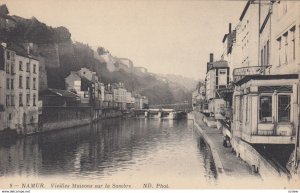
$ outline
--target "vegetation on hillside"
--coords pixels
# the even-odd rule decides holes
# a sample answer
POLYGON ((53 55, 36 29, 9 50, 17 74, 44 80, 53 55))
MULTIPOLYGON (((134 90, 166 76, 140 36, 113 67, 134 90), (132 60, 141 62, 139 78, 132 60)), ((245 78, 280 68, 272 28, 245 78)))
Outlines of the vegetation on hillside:
MULTIPOLYGON (((0 40, 10 43, 11 42, 20 44, 30 42, 36 44, 38 48, 43 46, 43 49, 37 49, 37 56, 47 58, 44 63, 47 75, 48 88, 52 88, 65 89, 64 79, 72 71, 76 71, 83 67, 88 68, 96 72, 102 82, 107 83, 120 82, 124 82, 124 84, 129 91, 136 91, 148 97, 151 104, 162 104, 187 101, 191 101, 191 93, 184 86, 174 83, 175 82, 164 81, 149 73, 142 77, 136 75, 122 70, 112 72, 108 71, 106 64, 94 58, 94 52, 88 45, 77 42, 74 43, 71 39, 71 34, 67 28, 61 27, 53 28, 39 21, 35 18, 27 19, 17 16, 11 16, 16 22, 16 26, 8 31, 2 29, 2 35, 0 40), (53 65, 54 61, 59 61, 59 66, 53 65)), ((108 52, 106 49, 100 46, 95 53, 102 54, 108 52)))

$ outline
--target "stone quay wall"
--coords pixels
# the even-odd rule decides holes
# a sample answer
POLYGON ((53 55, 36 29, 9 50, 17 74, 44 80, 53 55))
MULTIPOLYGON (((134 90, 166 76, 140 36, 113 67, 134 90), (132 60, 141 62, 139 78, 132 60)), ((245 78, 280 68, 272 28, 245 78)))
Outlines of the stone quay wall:
POLYGON ((91 120, 92 114, 92 108, 90 107, 42 107, 42 113, 39 117, 39 127, 38 132, 44 132, 62 129, 69 128, 82 125, 89 124, 91 123, 92 119, 91 120))

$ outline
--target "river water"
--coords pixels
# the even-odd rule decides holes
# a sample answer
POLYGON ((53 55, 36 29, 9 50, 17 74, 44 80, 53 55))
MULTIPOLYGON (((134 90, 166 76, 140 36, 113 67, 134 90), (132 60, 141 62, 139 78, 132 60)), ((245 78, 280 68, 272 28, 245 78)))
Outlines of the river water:
POLYGON ((193 126, 193 122, 189 120, 179 120, 181 121, 150 119, 114 119, 102 120, 95 124, 58 131, 25 137, 14 140, 1 141, 0 152, 0 178, 12 177, 29 178, 33 177, 37 179, 43 178, 52 179, 59 181, 75 180, 80 181, 93 181, 99 183, 106 182, 129 185, 133 188, 142 188, 147 183, 154 187, 161 184, 170 188, 201 188, 212 185, 216 183, 217 176, 215 167, 209 147, 193 126))

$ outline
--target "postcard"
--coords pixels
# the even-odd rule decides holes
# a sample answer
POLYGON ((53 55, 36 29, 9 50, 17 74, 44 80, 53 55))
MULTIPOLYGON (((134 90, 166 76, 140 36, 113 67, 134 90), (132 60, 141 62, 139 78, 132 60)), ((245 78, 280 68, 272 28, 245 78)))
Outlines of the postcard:
POLYGON ((243 190, 271 189, 298 192, 300 187, 299 150, 300 106, 300 1, 276 0, 213 1, 205 0, 130 0, 126 1, 116 0, 66 0, 25 0, 1 0, 0 5, 0 187, 2 191, 85 190, 143 190, 190 189, 203 190, 238 189, 243 190))

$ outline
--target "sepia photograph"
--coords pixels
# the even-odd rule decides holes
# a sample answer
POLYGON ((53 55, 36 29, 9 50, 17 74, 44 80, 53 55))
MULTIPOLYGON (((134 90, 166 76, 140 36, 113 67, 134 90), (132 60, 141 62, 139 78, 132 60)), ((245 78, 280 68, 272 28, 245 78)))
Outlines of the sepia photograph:
POLYGON ((283 190, 287 193, 297 193, 300 189, 300 133, 300 0, 21 0, 0 0, 0 192, 7 193, 54 190, 61 192, 65 190, 155 190, 176 189, 198 190, 211 189, 216 190, 233 189, 246 190, 270 189, 283 190))

